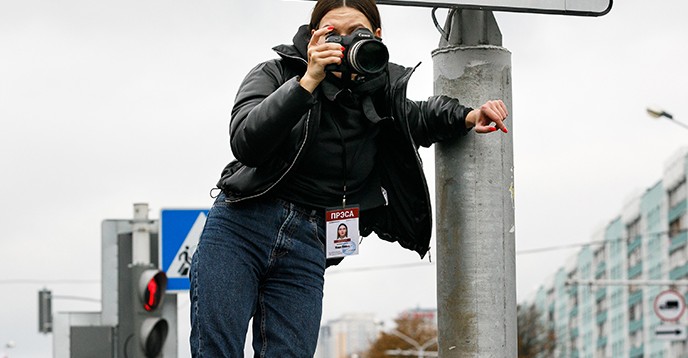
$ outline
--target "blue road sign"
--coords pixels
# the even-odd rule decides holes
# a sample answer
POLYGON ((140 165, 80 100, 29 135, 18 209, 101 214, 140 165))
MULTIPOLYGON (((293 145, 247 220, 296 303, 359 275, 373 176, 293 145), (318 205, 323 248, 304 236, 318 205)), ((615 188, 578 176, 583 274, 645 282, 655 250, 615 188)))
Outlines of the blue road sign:
POLYGON ((189 275, 191 259, 195 251, 207 217, 208 209, 162 209, 160 217, 160 266, 167 275, 168 279, 167 287, 168 291, 188 291, 190 287, 189 275))

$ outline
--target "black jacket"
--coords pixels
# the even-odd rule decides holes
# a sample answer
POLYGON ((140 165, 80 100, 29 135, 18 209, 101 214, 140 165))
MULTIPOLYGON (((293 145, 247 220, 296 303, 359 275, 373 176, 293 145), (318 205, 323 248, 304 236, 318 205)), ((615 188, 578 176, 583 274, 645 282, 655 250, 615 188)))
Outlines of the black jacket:
MULTIPOLYGON (((225 194, 229 202, 237 202, 262 196, 270 192, 290 171, 299 161, 319 126, 321 108, 318 91, 313 95, 299 85, 298 76, 304 75, 307 65, 305 58, 306 48, 310 34, 306 26, 302 26, 294 38, 294 45, 281 45, 273 48, 281 58, 262 63, 251 70, 240 86, 233 109, 230 127, 231 147, 236 159, 226 166, 217 185, 225 194)), ((469 132, 465 127, 465 117, 471 109, 463 106, 455 99, 444 96, 434 96, 425 101, 414 102, 405 98, 408 81, 414 70, 390 63, 388 67, 388 81, 384 91, 374 98, 376 111, 389 119, 381 122, 378 153, 376 162, 389 205, 365 213, 370 219, 359 229, 364 237, 373 231, 382 239, 399 242, 401 246, 416 251, 423 257, 429 249, 432 225, 432 215, 427 184, 417 150, 419 145, 429 147, 432 143, 457 137, 469 132)))

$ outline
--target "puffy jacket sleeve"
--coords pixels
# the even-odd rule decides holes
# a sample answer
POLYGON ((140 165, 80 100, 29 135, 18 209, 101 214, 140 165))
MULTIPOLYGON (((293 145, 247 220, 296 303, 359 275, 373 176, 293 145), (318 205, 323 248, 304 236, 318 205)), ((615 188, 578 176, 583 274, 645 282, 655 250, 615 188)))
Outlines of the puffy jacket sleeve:
POLYGON ((284 80, 280 60, 274 60, 260 64, 250 71, 239 88, 231 114, 230 131, 230 145, 235 158, 247 166, 256 167, 266 162, 289 136, 291 130, 314 105, 315 100, 312 94, 300 86, 296 77, 284 80))
POLYGON ((415 101, 407 100, 406 109, 409 127, 415 143, 422 146, 427 147, 434 143, 462 136, 468 133, 470 129, 466 128, 465 122, 467 114, 472 110, 472 108, 461 105, 457 99, 442 95, 430 97, 427 101, 415 101))

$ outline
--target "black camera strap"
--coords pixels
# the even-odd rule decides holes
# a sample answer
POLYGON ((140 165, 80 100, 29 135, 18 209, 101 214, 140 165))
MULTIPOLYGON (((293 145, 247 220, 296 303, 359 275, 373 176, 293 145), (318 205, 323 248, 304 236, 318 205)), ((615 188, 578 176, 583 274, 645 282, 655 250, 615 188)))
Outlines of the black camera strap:
POLYGON ((375 108, 373 100, 373 95, 380 90, 384 90, 388 82, 387 71, 384 71, 375 77, 366 77, 365 80, 354 86, 353 91, 352 91, 356 96, 360 98, 363 113, 372 123, 376 124, 385 118, 380 117, 375 108))

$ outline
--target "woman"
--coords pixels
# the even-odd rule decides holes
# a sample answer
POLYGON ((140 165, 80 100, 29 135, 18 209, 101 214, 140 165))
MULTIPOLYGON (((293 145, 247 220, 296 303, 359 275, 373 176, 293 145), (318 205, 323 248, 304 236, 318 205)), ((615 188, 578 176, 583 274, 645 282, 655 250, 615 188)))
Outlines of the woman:
POLYGON ((341 225, 340 223, 337 229, 337 239, 340 240, 348 240, 348 228, 345 223, 344 225, 343 222, 341 225))
POLYGON ((431 212, 427 186, 418 155, 417 146, 460 137, 472 128, 479 133, 507 130, 503 123, 508 111, 501 101, 489 101, 476 110, 463 106, 455 99, 439 96, 418 103, 405 98, 406 86, 413 70, 389 63, 380 75, 352 75, 348 69, 326 70, 329 65, 341 66, 346 48, 339 43, 324 41, 330 34, 347 35, 358 29, 366 29, 379 38, 382 34, 379 13, 373 0, 319 0, 312 11, 310 24, 299 27, 292 44, 274 47, 280 58, 259 64, 246 77, 237 94, 230 127, 231 148, 237 159, 226 166, 217 185, 221 190, 211 210, 192 262, 191 281, 191 346, 194 357, 242 357, 248 321, 253 317, 253 347, 258 357, 312 357, 315 351, 321 315, 323 280, 326 265, 338 263, 335 259, 327 260, 325 252, 326 222, 331 224, 330 208, 339 208, 338 216, 359 218, 358 226, 361 237, 375 231, 379 237, 418 252, 422 257, 428 252, 431 233, 431 212))

